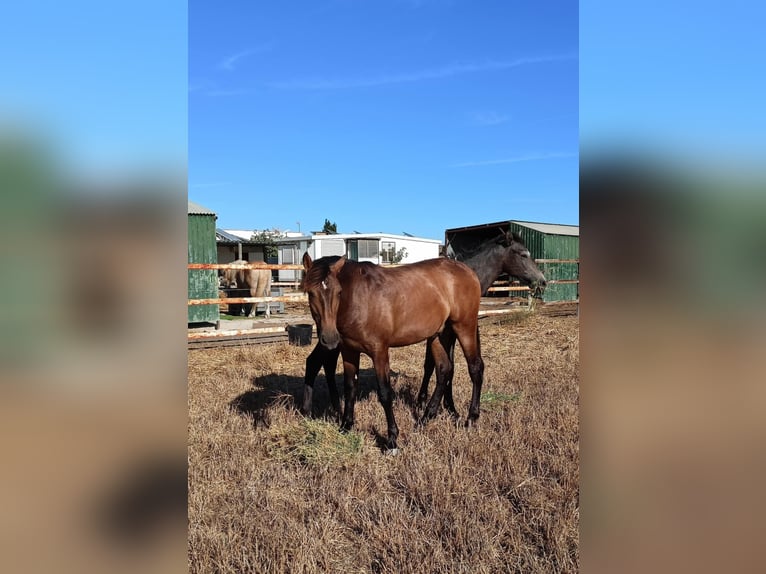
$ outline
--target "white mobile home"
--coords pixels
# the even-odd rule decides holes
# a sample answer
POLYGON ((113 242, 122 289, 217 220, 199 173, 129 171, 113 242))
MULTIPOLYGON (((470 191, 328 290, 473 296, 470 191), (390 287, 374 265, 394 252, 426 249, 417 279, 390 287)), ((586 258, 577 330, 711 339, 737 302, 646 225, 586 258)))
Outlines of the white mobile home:
MULTIPOLYGON (((312 259, 335 255, 346 255, 349 259, 357 261, 367 261, 377 264, 390 264, 395 262, 408 263, 439 257, 440 240, 422 238, 406 235, 395 235, 383 233, 367 233, 337 234, 314 233, 310 235, 299 235, 277 239, 280 264, 300 264, 304 253, 308 252, 312 259)), ((296 281, 299 276, 293 270, 279 270, 279 281, 296 281)))

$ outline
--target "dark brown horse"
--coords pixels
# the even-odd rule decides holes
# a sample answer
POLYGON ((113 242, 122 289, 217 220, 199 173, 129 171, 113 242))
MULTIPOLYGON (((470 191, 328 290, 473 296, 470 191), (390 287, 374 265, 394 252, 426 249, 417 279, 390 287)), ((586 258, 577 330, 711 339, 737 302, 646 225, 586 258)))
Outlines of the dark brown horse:
POLYGON ((386 415, 388 429, 387 448, 393 452, 397 447, 398 430, 392 409, 393 393, 389 378, 389 348, 404 346, 427 340, 436 366, 437 386, 421 419, 421 424, 435 415, 444 393, 446 382, 453 374, 453 364, 439 337, 448 326, 463 348, 473 386, 467 426, 478 420, 484 365, 481 357, 478 334, 478 313, 482 288, 475 273, 463 263, 444 258, 427 260, 399 267, 387 268, 372 264, 347 261, 346 257, 325 257, 313 262, 307 252, 303 258, 305 273, 301 286, 308 295, 310 309, 319 333, 319 344, 329 350, 339 349, 343 360, 345 405, 342 418, 342 429, 353 427, 360 355, 364 353, 371 357, 378 381, 378 396, 386 415))
MULTIPOLYGON (((524 284, 545 288, 546 279, 535 263, 519 235, 509 232, 501 232, 497 237, 487 240, 464 256, 463 262, 477 274, 483 295, 500 275, 507 274, 519 279, 524 284)), ((340 415, 340 403, 335 380, 335 373, 338 357, 340 353, 339 349, 328 350, 318 343, 306 360, 303 401, 301 410, 306 417, 311 414, 313 398, 313 385, 320 369, 324 369, 333 408, 340 415)), ((418 397, 418 403, 422 408, 427 398, 428 384, 435 367, 435 363, 430 349, 430 345, 426 345, 423 380, 418 397)), ((454 417, 458 416, 452 396, 452 377, 446 383, 444 398, 444 406, 454 417)), ((455 336, 448 328, 441 336, 443 345, 452 361, 454 352, 455 336)))
MULTIPOLYGON (((524 285, 533 286, 537 289, 543 289, 546 285, 546 279, 532 258, 521 237, 514 232, 503 232, 500 236, 486 241, 464 256, 461 260, 475 272, 479 278, 482 295, 485 295, 488 289, 500 275, 505 274, 515 277, 524 285)), ((418 405, 422 407, 427 399, 428 384, 435 367, 434 358, 427 346, 424 364, 424 375, 418 397, 418 405)), ((446 382, 444 397, 444 406, 455 419, 459 416, 455 408, 452 391, 452 376, 446 382)), ((448 326, 440 336, 442 345, 448 352, 450 360, 453 360, 455 336, 448 326)))

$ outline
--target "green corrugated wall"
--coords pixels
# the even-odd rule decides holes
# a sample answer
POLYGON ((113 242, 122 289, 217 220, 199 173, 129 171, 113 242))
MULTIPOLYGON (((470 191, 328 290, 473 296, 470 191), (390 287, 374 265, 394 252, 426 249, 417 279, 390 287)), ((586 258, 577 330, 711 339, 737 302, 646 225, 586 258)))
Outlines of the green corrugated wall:
MULTIPOLYGON (((217 250, 215 230, 216 215, 206 215, 188 214, 188 263, 217 263, 217 250)), ((188 270, 188 299, 214 298, 218 297, 218 289, 217 272, 213 270, 188 270)), ((213 323, 219 321, 219 305, 197 305, 188 307, 188 323, 207 322, 213 323)))
MULTIPOLYGON (((547 234, 509 221, 509 229, 521 235, 533 258, 538 259, 579 259, 579 236, 574 236, 547 234)), ((540 263, 539 265, 547 280, 575 280, 579 278, 579 265, 575 263, 540 263)), ((546 289, 543 296, 544 302, 575 300, 579 298, 579 284, 549 284, 546 289)))

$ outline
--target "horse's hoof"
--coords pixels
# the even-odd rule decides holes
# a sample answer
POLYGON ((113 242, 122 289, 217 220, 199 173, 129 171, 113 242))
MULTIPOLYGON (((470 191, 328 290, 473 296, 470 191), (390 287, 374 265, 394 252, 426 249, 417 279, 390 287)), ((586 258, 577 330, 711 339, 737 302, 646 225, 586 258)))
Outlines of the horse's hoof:
POLYGON ((393 448, 391 449, 387 449, 384 454, 386 456, 397 456, 399 453, 399 449, 397 448, 393 448))

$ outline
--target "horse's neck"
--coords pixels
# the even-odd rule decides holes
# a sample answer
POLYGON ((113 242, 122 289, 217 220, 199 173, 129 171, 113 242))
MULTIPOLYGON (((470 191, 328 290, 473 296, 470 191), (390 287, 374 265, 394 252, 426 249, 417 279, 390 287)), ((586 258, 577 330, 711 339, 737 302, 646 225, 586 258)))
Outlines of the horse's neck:
POLYGON ((482 296, 502 272, 502 258, 496 255, 502 254, 501 246, 495 246, 486 251, 479 253, 464 261, 477 275, 480 281, 482 296))

